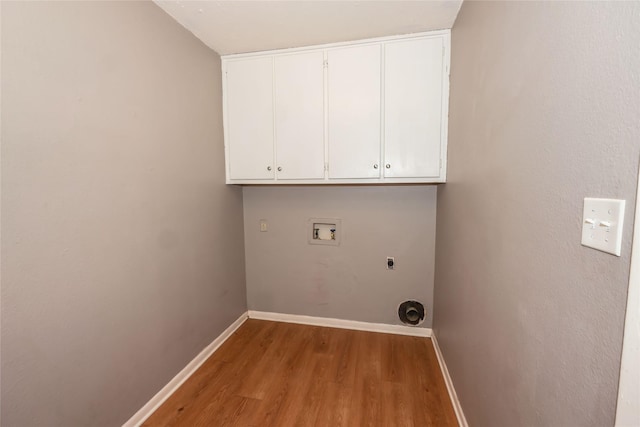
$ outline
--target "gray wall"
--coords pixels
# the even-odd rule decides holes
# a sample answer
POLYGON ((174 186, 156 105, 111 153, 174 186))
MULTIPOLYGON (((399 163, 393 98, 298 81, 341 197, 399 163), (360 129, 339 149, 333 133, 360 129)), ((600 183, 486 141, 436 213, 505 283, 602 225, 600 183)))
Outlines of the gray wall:
POLYGON ((436 186, 403 186, 361 187, 339 186, 335 187, 244 187, 245 238, 248 306, 253 310, 392 324, 401 324, 397 316, 397 305, 407 299, 416 299, 424 303, 429 314, 422 326, 431 327, 435 234, 436 186), (343 231, 341 244, 337 247, 311 245, 307 244, 308 218, 341 218, 343 231), (387 256, 395 256, 396 269, 392 271, 385 268, 387 256), (259 219, 268 220, 268 232, 259 232, 259 219))
POLYGON ((470 426, 611 426, 614 420, 622 332, 629 271, 632 222, 640 144, 640 104, 638 72, 640 66, 640 3, 506 2, 465 2, 453 30, 449 148, 449 182, 438 189, 438 207, 434 327, 470 426), (582 203, 587 196, 627 199, 622 258, 580 246, 582 203))
POLYGON ((101 426, 122 424, 246 309, 242 232, 242 197, 240 188, 225 186, 221 116, 221 83, 219 58, 155 5, 147 2, 2 2, 2 426, 101 426))

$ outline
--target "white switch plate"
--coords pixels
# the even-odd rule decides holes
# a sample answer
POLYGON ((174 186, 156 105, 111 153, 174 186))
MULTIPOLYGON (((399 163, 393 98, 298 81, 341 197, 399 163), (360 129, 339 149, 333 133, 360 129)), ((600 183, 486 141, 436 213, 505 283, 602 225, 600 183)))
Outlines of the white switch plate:
POLYGON ((622 234, 625 205, 625 200, 590 198, 584 198, 582 230, 582 245, 615 255, 620 257, 621 253, 622 234))
POLYGON ((267 220, 261 219, 260 222, 260 232, 267 232, 268 230, 267 220))

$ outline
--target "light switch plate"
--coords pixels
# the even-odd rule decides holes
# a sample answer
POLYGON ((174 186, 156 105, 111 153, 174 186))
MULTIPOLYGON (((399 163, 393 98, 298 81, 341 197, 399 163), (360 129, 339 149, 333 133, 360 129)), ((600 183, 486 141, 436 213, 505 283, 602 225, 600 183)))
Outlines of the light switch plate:
POLYGON ((584 198, 582 230, 582 245, 589 247, 618 256, 621 256, 621 249, 623 225, 625 205, 625 200, 593 198, 584 198))

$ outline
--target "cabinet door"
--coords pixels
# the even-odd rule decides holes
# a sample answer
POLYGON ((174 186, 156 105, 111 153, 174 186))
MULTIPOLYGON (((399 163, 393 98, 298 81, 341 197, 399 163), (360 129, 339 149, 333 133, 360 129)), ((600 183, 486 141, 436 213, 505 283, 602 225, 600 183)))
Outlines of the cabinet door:
POLYGON ((380 178, 381 75, 381 45, 375 44, 346 48, 342 48, 328 51, 328 138, 329 178, 380 178))
POLYGON ((443 38, 433 38, 391 42, 385 44, 385 134, 384 177, 438 177, 440 173, 443 72, 443 38))
POLYGON ((229 61, 226 65, 226 132, 228 155, 228 165, 229 179, 273 179, 275 170, 273 158, 274 142, 273 137, 273 61, 271 57, 229 61))
POLYGON ((324 153, 324 102, 323 51, 279 56, 275 58, 275 118, 276 140, 276 162, 278 179, 323 179, 325 162, 324 153))

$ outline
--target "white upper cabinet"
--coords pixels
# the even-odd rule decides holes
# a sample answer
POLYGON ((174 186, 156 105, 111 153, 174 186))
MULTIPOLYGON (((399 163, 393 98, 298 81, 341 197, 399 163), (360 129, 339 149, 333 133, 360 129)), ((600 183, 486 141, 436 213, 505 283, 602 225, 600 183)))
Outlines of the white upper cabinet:
POLYGON ((376 44, 329 50, 327 54, 328 62, 328 138, 329 178, 380 178, 381 110, 381 46, 376 44))
POLYGON ((442 94, 444 46, 442 37, 410 40, 385 43, 385 87, 384 91, 385 103, 385 118, 384 177, 423 178, 436 178, 440 176, 442 121, 442 94))
POLYGON ((227 174, 228 180, 269 180, 274 178, 274 155, 273 151, 274 141, 273 102, 273 57, 256 57, 241 61, 229 61, 226 65, 226 81, 225 90, 226 104, 224 109, 225 117, 225 135, 227 158, 227 174))
POLYGON ((323 51, 308 52, 275 57, 275 113, 276 147, 276 169, 278 179, 292 180, 299 179, 323 179, 325 170, 324 147, 324 79, 323 75, 324 61, 323 51))
POLYGON ((450 30, 304 48, 226 56, 222 57, 227 184, 309 184, 390 183, 445 183, 449 79, 450 30))

